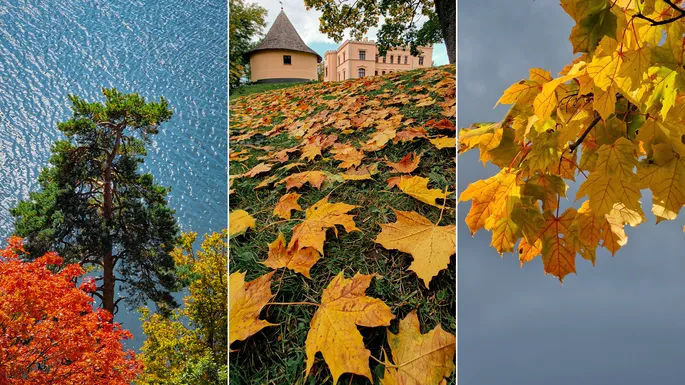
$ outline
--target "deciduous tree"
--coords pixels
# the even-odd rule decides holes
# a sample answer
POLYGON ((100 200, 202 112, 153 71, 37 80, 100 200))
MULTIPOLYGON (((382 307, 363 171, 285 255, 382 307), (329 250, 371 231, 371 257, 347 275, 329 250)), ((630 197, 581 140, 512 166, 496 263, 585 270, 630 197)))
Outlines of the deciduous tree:
POLYGON ((377 37, 377 43, 380 56, 385 55, 387 51, 393 47, 409 47, 412 55, 419 55, 418 47, 444 41, 447 49, 448 59, 451 64, 455 63, 456 55, 456 2, 452 0, 404 0, 400 1, 386 0, 356 0, 352 2, 348 0, 304 0, 307 9, 313 8, 323 13, 320 19, 320 31, 337 41, 341 41, 347 29, 353 39, 361 40, 370 28, 378 25, 380 17, 384 17, 384 24, 380 27, 377 37), (419 22, 423 19, 423 24, 419 27, 419 22))
POLYGON ((174 211, 166 204, 169 189, 155 184, 152 174, 140 172, 139 167, 146 154, 145 146, 151 143, 151 137, 159 132, 160 125, 171 118, 172 114, 164 97, 158 102, 148 102, 138 94, 123 94, 113 89, 103 89, 104 103, 87 101, 77 96, 69 95, 73 116, 65 122, 58 123, 58 130, 67 138, 54 143, 49 166, 42 171, 39 178, 40 191, 32 192, 28 199, 21 201, 11 212, 16 219, 15 234, 24 238, 31 257, 42 255, 49 251, 56 251, 69 263, 78 263, 88 269, 97 267, 103 274, 96 279, 100 284, 93 294, 100 298, 104 309, 115 315, 118 301, 125 297, 115 299, 116 281, 127 292, 129 304, 146 299, 176 305, 169 291, 175 290, 174 261, 171 255, 178 232, 174 211))
POLYGON ((63 259, 54 252, 47 253, 31 262, 22 262, 19 256, 25 253, 20 237, 13 237, 6 248, 0 251, 0 383, 9 385, 78 384, 102 384, 127 385, 133 381, 142 368, 134 353, 123 348, 122 341, 131 338, 131 334, 115 323, 111 323, 111 314, 103 309, 93 310, 90 292, 96 288, 94 282, 86 277, 78 287, 75 283, 85 271, 77 264, 63 265, 63 259), (55 269, 61 270, 54 274, 55 269))
POLYGON ((234 88, 238 86, 242 77, 246 75, 249 70, 249 62, 245 61, 243 54, 249 51, 254 45, 253 39, 262 35, 263 29, 266 25, 266 9, 256 4, 246 2, 243 0, 230 0, 229 5, 229 87, 234 88))
POLYGON ((180 244, 173 253, 179 272, 178 276, 188 287, 190 294, 184 298, 185 309, 173 311, 169 317, 159 313, 153 315, 145 308, 141 309, 144 331, 148 338, 143 345, 141 358, 145 366, 144 372, 136 382, 140 384, 185 384, 212 385, 226 382, 228 337, 227 274, 226 260, 227 256, 226 232, 206 235, 200 250, 194 253, 192 247, 197 235, 191 232, 182 235, 180 244))

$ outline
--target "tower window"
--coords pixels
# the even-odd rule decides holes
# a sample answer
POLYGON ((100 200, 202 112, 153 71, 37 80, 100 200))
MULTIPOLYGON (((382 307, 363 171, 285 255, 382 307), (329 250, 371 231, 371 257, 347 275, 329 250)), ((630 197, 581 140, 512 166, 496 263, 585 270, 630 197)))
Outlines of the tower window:
POLYGON ((408 64, 408 56, 405 55, 404 58, 404 64, 408 64))
POLYGON ((358 71, 358 76, 359 78, 363 78, 365 75, 365 69, 363 68, 359 68, 358 71))
POLYGON ((364 50, 360 50, 359 53, 359 59, 361 60, 365 60, 365 52, 364 50))
POLYGON ((286 65, 291 65, 291 56, 289 55, 283 55, 283 64, 286 65))
POLYGON ((393 64, 394 60, 394 56, 391 55, 390 58, 390 63, 393 64))
POLYGON ((424 61, 424 58, 423 57, 419 57, 419 65, 423 65, 424 61))

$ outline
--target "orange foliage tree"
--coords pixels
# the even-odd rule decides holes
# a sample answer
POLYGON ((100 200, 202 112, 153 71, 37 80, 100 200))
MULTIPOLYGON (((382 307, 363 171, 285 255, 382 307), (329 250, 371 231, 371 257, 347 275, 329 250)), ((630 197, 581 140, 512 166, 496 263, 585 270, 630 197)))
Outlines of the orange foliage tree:
POLYGON ((32 262, 21 262, 19 255, 25 252, 20 238, 13 237, 6 248, 0 250, 0 385, 63 384, 130 384, 143 368, 134 353, 123 349, 122 340, 131 338, 131 334, 115 323, 109 323, 113 315, 102 309, 93 310, 91 297, 88 293, 96 289, 95 281, 86 277, 80 285, 76 285, 77 280, 85 271, 77 264, 62 266, 62 258, 55 253, 48 253, 32 262), (59 272, 53 272, 59 266, 59 272))

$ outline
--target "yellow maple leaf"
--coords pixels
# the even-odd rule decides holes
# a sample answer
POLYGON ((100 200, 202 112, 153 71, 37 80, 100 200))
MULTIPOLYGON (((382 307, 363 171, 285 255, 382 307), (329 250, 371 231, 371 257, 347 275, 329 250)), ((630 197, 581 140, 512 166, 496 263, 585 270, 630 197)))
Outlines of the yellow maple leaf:
POLYGON ((291 216, 291 211, 294 210, 301 211, 302 209, 300 205, 296 201, 302 196, 297 193, 289 193, 284 195, 280 198, 273 211, 273 216, 278 216, 286 220, 289 220, 291 216))
POLYGON ((429 179, 427 178, 416 176, 409 178, 402 178, 397 185, 400 190, 418 200, 433 206, 436 207, 443 207, 435 203, 437 199, 447 199, 448 193, 438 189, 428 189, 428 185, 429 179))
POLYGON ((653 146, 655 150, 665 155, 665 159, 657 161, 651 164, 640 164, 638 171, 638 177, 644 187, 648 187, 652 192, 653 200, 653 205, 652 212, 657 216, 657 223, 663 220, 672 220, 676 218, 680 210, 685 203, 685 162, 685 158, 670 150, 670 145, 666 144, 658 144, 653 146))
POLYGON ((455 225, 439 226, 415 212, 407 212, 393 209, 397 219, 394 223, 381 224, 382 231, 374 241, 387 249, 393 249, 411 254, 414 259, 409 268, 417 274, 427 288, 431 279, 448 266, 451 256, 456 253, 455 225))
POLYGON ((450 376, 455 369, 454 361, 456 342, 456 336, 443 330, 439 323, 435 329, 421 335, 420 325, 416 310, 412 310, 399 324, 398 334, 393 334, 388 329, 387 334, 388 341, 392 354, 392 363, 386 359, 385 374, 380 384, 387 385, 420 385, 437 384, 445 378, 450 376))
POLYGON ((439 149, 450 148, 456 148, 456 137, 451 137, 439 136, 437 137, 429 140, 435 147, 439 149))
POLYGON ((229 215, 229 237, 236 235, 242 234, 249 228, 255 228, 255 220, 247 211, 243 210, 233 210, 229 215))
POLYGON ((324 254, 323 249, 327 229, 332 227, 337 237, 337 232, 336 225, 342 225, 347 232, 355 231, 359 231, 354 222, 354 216, 346 213, 358 206, 341 203, 328 203, 328 197, 325 197, 307 209, 305 220, 294 227, 291 240, 287 248, 291 248, 297 243, 298 248, 313 247, 322 255, 324 254))
POLYGON ((379 299, 366 296, 365 291, 369 286, 372 278, 378 275, 366 275, 357 273, 352 279, 345 279, 341 271, 323 291, 320 304, 310 323, 310 327, 305 344, 307 358, 306 371, 308 376, 314 364, 316 353, 320 351, 331 372, 334 385, 338 383, 339 377, 344 373, 353 373, 367 378, 373 381, 369 366, 370 351, 365 349, 362 337, 358 330, 356 325, 368 327, 388 326, 391 320, 395 318, 388 306, 379 299))
POLYGON ((268 259, 261 264, 274 269, 285 267, 302 274, 306 277, 311 279, 310 272, 311 267, 321 258, 319 254, 313 247, 300 248, 296 247, 290 248, 286 248, 285 237, 280 232, 278 238, 269 245, 268 259))
POLYGON ((277 325, 264 320, 260 320, 259 316, 262 309, 273 297, 271 293, 270 284, 273 272, 264 275, 246 284, 244 279, 246 273, 235 272, 230 275, 229 280, 229 345, 235 341, 240 340, 244 340, 259 331, 264 327, 277 325))

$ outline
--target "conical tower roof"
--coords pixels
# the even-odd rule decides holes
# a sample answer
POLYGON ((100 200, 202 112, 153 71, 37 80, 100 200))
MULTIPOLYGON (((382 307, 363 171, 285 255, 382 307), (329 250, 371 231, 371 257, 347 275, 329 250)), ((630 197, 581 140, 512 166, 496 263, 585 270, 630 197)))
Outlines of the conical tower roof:
POLYGON ((319 63, 322 59, 317 53, 306 45, 303 41, 290 21, 282 9, 268 32, 264 38, 257 47, 245 54, 247 58, 252 53, 256 51, 275 49, 295 51, 310 53, 317 56, 317 60, 319 63))

